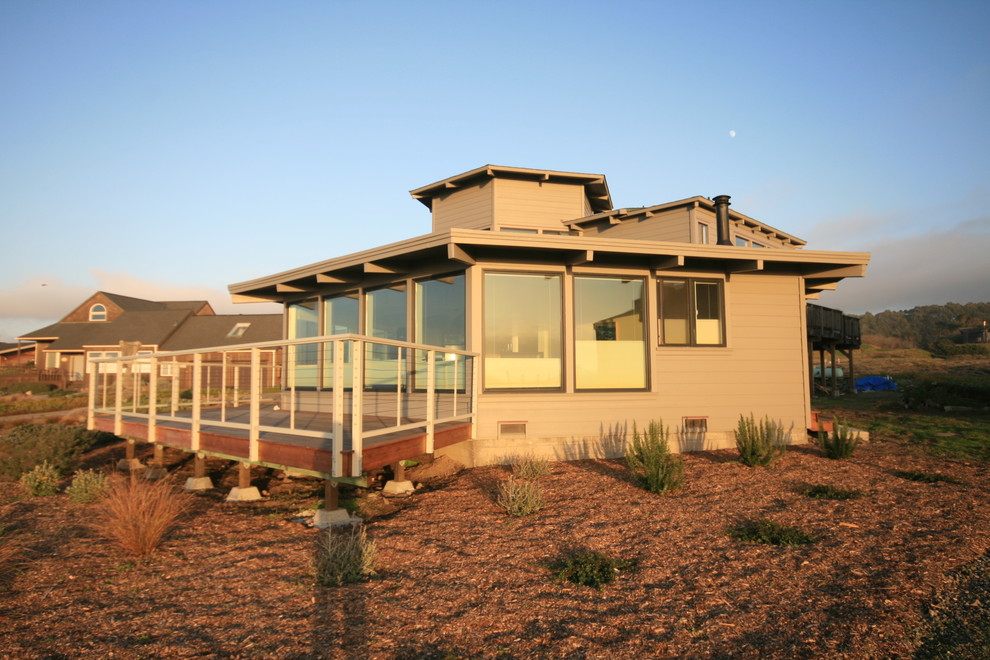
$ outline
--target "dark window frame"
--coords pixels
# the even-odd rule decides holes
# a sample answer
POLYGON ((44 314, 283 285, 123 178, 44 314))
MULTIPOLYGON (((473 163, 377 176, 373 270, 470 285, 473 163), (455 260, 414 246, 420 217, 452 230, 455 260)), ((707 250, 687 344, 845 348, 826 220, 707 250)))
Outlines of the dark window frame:
POLYGON ((726 325, 725 284, 723 279, 714 278, 675 277, 660 277, 657 281, 657 297, 658 345, 663 346, 686 347, 726 347, 726 325), (688 317, 688 342, 668 342, 665 337, 663 322, 664 295, 663 290, 664 282, 680 282, 686 285, 688 293, 688 311, 692 315, 688 317), (717 291, 721 343, 698 343, 697 336, 697 323, 698 319, 697 310, 696 287, 699 283, 716 285, 717 291))

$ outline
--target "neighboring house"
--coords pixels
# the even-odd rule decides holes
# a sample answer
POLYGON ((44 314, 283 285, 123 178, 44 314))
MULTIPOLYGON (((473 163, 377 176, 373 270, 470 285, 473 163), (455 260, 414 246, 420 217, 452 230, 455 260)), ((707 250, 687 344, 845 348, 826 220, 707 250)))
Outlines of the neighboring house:
POLYGON ((207 301, 152 301, 104 292, 97 292, 56 323, 22 336, 17 340, 34 342, 32 358, 39 369, 62 371, 70 381, 82 381, 89 368, 88 359, 128 354, 162 352, 267 341, 281 338, 282 322, 280 315, 217 315, 207 301))
POLYGON ((35 347, 34 343, 14 343, 0 342, 0 367, 28 366, 34 364, 35 356, 35 347))
MULTIPOLYGON (((564 459, 616 454, 630 429, 661 418, 672 431, 672 443, 682 450, 732 446, 739 416, 751 414, 782 421, 794 441, 803 440, 811 421, 809 340, 805 303, 845 278, 865 276, 869 253, 806 251, 804 241, 729 208, 729 196, 695 197, 648 207, 614 209, 604 175, 486 166, 411 191, 412 196, 432 211, 433 227, 429 234, 229 286, 236 301, 276 301, 285 304, 287 339, 350 333, 475 352, 481 355, 480 384, 473 438, 461 447, 474 463, 484 464, 522 453, 542 453, 564 459)), ((293 372, 295 387, 306 386, 313 393, 301 405, 327 406, 330 373, 314 358, 293 372)))

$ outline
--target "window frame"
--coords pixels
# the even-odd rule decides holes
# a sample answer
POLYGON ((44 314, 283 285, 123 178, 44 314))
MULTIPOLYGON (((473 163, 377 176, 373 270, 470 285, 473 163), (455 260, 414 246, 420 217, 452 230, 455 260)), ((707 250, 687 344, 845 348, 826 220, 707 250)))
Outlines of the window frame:
POLYGON ((726 322, 725 280, 718 278, 696 277, 678 277, 662 276, 657 278, 656 285, 656 300, 657 338, 658 346, 667 347, 679 347, 702 348, 724 347, 727 345, 726 322), (664 303, 664 297, 663 288, 664 282, 682 282, 686 284, 688 295, 688 342, 678 343, 667 342, 665 338, 663 309, 664 303), (719 309, 720 337, 720 343, 698 343, 697 334, 698 309, 697 305, 696 288, 698 284, 716 284, 719 309))
POLYGON ((108 319, 108 311, 106 306, 100 303, 94 303, 89 310, 89 322, 106 322, 108 319))

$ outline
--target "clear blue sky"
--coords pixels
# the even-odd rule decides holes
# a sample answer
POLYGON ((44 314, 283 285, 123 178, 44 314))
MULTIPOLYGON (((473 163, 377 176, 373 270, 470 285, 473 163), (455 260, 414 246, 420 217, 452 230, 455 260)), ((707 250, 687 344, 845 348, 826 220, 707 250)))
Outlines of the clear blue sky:
POLYGON ((0 1, 0 156, 0 341, 58 319, 96 289, 157 299, 209 298, 223 311, 255 311, 227 305, 226 285, 428 232, 429 213, 407 190, 486 164, 604 173, 617 206, 656 204, 695 195, 731 194, 735 209, 810 241, 808 248, 874 252, 868 278, 845 282, 821 301, 854 312, 990 299, 990 2, 470 2, 24 1, 0 1))

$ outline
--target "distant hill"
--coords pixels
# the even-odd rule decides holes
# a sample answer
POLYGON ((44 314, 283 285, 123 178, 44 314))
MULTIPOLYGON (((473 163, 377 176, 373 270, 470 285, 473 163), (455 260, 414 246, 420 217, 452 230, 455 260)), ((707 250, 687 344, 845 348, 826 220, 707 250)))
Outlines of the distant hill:
POLYGON ((861 317, 861 331, 863 335, 885 340, 888 345, 912 346, 938 351, 945 348, 947 344, 970 342, 981 333, 963 331, 982 327, 985 320, 990 326, 990 302, 958 304, 950 302, 944 305, 933 305, 919 306, 909 310, 897 311, 888 310, 876 314, 868 313, 861 317))

